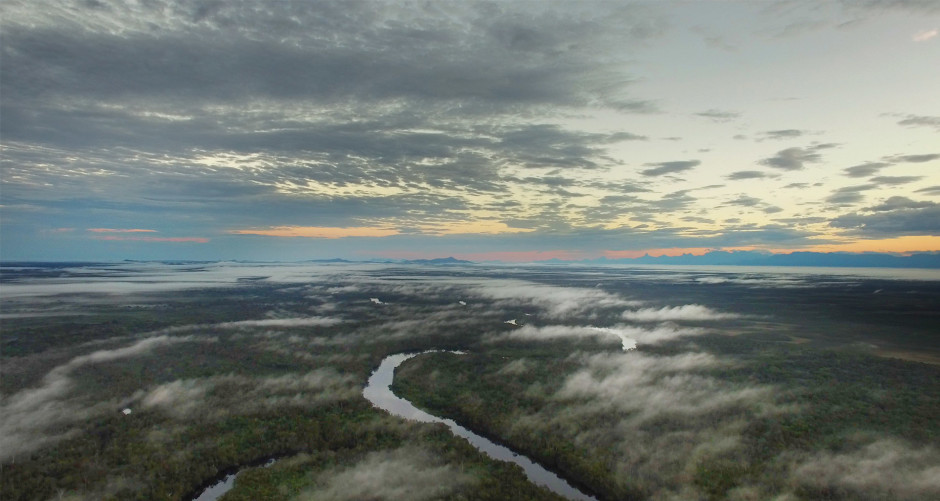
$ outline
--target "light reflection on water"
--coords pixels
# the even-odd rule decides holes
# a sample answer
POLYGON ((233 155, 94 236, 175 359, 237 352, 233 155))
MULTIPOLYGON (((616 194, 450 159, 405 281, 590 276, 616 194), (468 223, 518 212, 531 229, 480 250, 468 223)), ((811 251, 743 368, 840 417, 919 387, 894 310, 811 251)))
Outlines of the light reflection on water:
POLYGON ((542 486, 570 500, 595 500, 568 484, 565 480, 526 457, 476 434, 457 424, 453 420, 436 417, 416 407, 406 400, 394 395, 390 387, 392 383, 395 369, 406 360, 420 355, 416 353, 401 353, 386 357, 370 377, 362 395, 376 406, 387 411, 393 415, 420 422, 443 423, 456 435, 465 439, 478 449, 494 459, 513 462, 521 467, 531 482, 542 486))
MULTIPOLYGON (((215 501, 234 487, 234 483, 237 476, 243 471, 252 467, 246 467, 227 475, 220 481, 208 487, 192 500, 195 501, 215 501)), ((269 459, 262 467, 268 467, 274 464, 278 460, 274 459, 269 459)))

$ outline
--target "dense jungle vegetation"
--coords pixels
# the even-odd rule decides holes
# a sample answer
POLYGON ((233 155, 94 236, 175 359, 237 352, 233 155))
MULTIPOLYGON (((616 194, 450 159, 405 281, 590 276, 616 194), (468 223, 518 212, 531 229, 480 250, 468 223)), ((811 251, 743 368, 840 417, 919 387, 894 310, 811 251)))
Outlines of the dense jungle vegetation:
MULTIPOLYGON (((940 295, 934 282, 810 278, 776 289, 777 277, 734 276, 699 285, 695 276, 606 271, 373 269, 273 283, 254 276, 220 287, 102 293, 64 293, 3 297, 0 393, 3 397, 0 499, 188 500, 228 472, 278 458, 270 467, 245 468, 222 500, 389 499, 561 499, 529 481, 519 467, 490 459, 440 425, 413 423, 372 407, 361 392, 371 372, 390 354, 434 349, 461 350, 466 354, 426 353, 407 361, 396 372, 393 390, 416 405, 524 454, 601 500, 632 499, 928 499, 940 490, 932 472, 940 462, 940 366, 913 360, 937 361, 940 351, 935 324, 940 295), (636 337, 637 348, 626 352, 613 334, 636 337)), ((39 278, 70 279, 67 272, 51 268, 38 271, 39 278)), ((2 277, 6 284, 33 280, 26 271, 2 277)))

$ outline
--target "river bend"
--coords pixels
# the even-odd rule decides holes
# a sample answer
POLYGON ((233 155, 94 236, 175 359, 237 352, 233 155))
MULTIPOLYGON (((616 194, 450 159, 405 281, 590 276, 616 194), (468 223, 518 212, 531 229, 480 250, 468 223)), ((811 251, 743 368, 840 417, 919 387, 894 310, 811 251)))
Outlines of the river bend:
POLYGON ((562 478, 526 457, 475 433, 459 425, 455 421, 434 416, 414 406, 411 402, 395 395, 391 390, 395 369, 406 360, 422 353, 400 353, 385 357, 370 377, 367 385, 363 391, 363 396, 375 406, 385 410, 393 415, 420 422, 445 424, 454 435, 464 438, 480 451, 497 460, 513 462, 521 467, 530 481, 546 488, 570 500, 596 500, 575 488, 562 478))

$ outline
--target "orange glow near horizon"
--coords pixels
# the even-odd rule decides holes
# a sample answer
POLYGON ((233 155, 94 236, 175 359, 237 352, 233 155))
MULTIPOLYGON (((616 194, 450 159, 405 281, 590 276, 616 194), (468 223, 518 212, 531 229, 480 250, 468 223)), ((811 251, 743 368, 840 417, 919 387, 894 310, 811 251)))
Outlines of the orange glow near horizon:
POLYGON ((940 251, 940 236, 905 236, 896 238, 873 240, 861 240, 847 243, 823 244, 797 249, 772 249, 771 252, 778 253, 789 253, 802 251, 815 252, 851 252, 855 253, 872 252, 885 253, 908 254, 919 252, 931 252, 940 251))
POLYGON ((279 226, 266 229, 256 229, 234 230, 228 232, 234 234, 270 236, 279 237, 296 237, 317 238, 334 239, 350 237, 385 237, 399 234, 398 230, 389 228, 373 227, 315 227, 293 226, 279 226))
POLYGON ((103 236, 91 237, 97 240, 114 241, 131 241, 154 242, 168 242, 179 243, 183 242, 198 243, 206 243, 210 242, 210 238, 200 237, 159 237, 137 236, 128 236, 107 235, 103 236))
POLYGON ((452 253, 445 256, 440 253, 413 251, 390 251, 381 253, 381 257, 395 259, 429 259, 447 257, 471 261, 481 261, 528 262, 543 261, 552 259, 567 260, 577 260, 594 257, 580 251, 558 250, 549 250, 547 251, 502 251, 471 253, 452 253))
POLYGON ((622 258, 633 259, 638 258, 648 254, 653 257, 668 256, 680 256, 686 254, 690 254, 700 256, 717 249, 713 248, 693 247, 695 248, 669 248, 657 249, 635 250, 606 250, 602 252, 603 256, 609 259, 624 259, 622 258))
POLYGON ((101 228, 90 228, 86 231, 97 233, 130 233, 157 232, 156 230, 148 229, 123 229, 101 228))
POLYGON ((794 249, 768 248, 753 246, 710 248, 706 247, 672 248, 662 248, 638 250, 606 250, 595 252, 571 250, 523 251, 503 251, 468 253, 460 253, 409 251, 390 251, 381 253, 380 257, 398 259, 428 259, 450 257, 471 261, 499 261, 516 263, 545 261, 555 259, 573 261, 603 257, 610 259, 633 259, 649 255, 654 257, 690 254, 700 256, 713 251, 748 251, 759 250, 776 254, 788 254, 796 252, 850 252, 854 253, 873 252, 901 254, 909 254, 919 252, 930 252, 940 250, 940 237, 900 237, 890 239, 870 240, 841 244, 830 244, 794 249))

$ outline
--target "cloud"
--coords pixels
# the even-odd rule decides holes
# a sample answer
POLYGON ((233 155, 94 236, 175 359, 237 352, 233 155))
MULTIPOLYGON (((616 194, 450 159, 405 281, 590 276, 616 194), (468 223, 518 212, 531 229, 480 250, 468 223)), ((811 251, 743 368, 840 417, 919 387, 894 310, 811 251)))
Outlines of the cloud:
POLYGON ((439 499, 451 497, 458 490, 473 483, 473 476, 443 462, 440 458, 417 446, 407 446, 387 451, 371 452, 355 465, 335 467, 321 474, 318 483, 319 487, 302 492, 296 499, 300 500, 349 501, 368 499, 400 501, 439 499))
POLYGON ((282 318, 275 318, 259 320, 247 320, 241 321, 225 322, 214 324, 206 324, 207 327, 228 328, 257 327, 296 327, 319 326, 331 326, 344 322, 340 319, 314 316, 314 317, 282 318))
POLYGON ((108 235, 92 237, 97 240, 110 241, 131 241, 154 242, 196 243, 209 243, 211 239, 204 237, 141 237, 125 236, 108 235))
POLYGON ((732 456, 743 452, 741 431, 753 414, 778 411, 773 402, 773 387, 729 383, 709 376, 716 369, 727 366, 729 362, 707 353, 686 353, 670 356, 654 356, 639 350, 625 352, 594 354, 573 354, 565 362, 579 366, 560 381, 544 386, 532 385, 528 391, 534 394, 545 394, 551 404, 539 413, 524 415, 514 419, 512 427, 531 436, 549 432, 575 445, 576 449, 595 452, 621 488, 642 488, 643 497, 690 499, 701 497, 689 484, 689 474, 706 455, 718 454, 732 456))
POLYGON ((760 199, 744 195, 739 195, 738 197, 725 203, 726 205, 730 205, 747 207, 751 207, 759 205, 763 203, 760 199))
POLYGON ((156 232, 156 230, 148 229, 121 229, 99 228, 90 228, 86 230, 90 232, 101 233, 127 233, 150 232, 156 232))
POLYGON ((583 359, 584 368, 567 377, 554 397, 563 401, 588 399, 587 405, 595 404, 633 414, 633 420, 643 421, 664 414, 680 414, 699 416, 721 408, 769 399, 768 388, 747 387, 737 388, 696 372, 721 366, 725 363, 712 355, 701 353, 686 353, 674 356, 650 356, 634 350, 620 354, 603 354, 587 356, 583 359))
POLYGON ((763 134, 769 139, 787 139, 799 137, 805 135, 806 131, 795 129, 786 129, 782 130, 777 130, 765 131, 763 134))
POLYGON ((456 222, 438 223, 419 226, 421 232, 425 234, 436 235, 489 234, 525 233, 535 231, 533 228, 524 228, 512 227, 500 221, 488 220, 478 220, 476 221, 456 222))
POLYGON ((252 229, 230 230, 230 233, 242 235, 255 235, 281 237, 299 237, 331 239, 353 237, 384 237, 399 234, 398 229, 375 227, 312 227, 290 226, 280 226, 267 229, 252 229))
POLYGON ((325 403, 359 398, 361 389, 353 376, 340 374, 328 366, 305 373, 293 373, 279 376, 253 377, 232 374, 212 376, 206 378, 177 380, 151 388, 138 400, 143 408, 160 410, 175 419, 192 419, 215 420, 235 414, 244 414, 277 407, 313 407, 325 403))
POLYGON ((643 322, 682 321, 707 321, 740 318, 740 315, 736 314, 719 312, 702 305, 694 304, 671 307, 667 306, 659 309, 651 308, 646 308, 633 311, 626 311, 621 315, 624 319, 643 322))
MULTIPOLYGON (((127 397, 123 399, 89 402, 74 393, 74 382, 71 376, 73 371, 84 366, 144 355, 159 348, 195 341, 193 337, 171 337, 164 335, 142 339, 126 347, 96 351, 75 357, 64 364, 55 367, 44 376, 40 386, 23 390, 4 398, 0 407, 0 460, 6 461, 19 455, 28 453, 72 435, 78 431, 73 425, 108 412, 116 412, 131 402, 134 397, 127 397)), ((207 343, 213 339, 209 338, 199 340, 207 343)))
POLYGON ((915 126, 929 127, 940 130, 940 116, 909 115, 907 117, 899 121, 897 124, 910 127, 915 126))
POLYGON ((793 147, 778 151, 774 156, 763 159, 758 162, 761 164, 770 167, 785 170, 800 170, 804 168, 806 163, 816 163, 822 161, 822 156, 818 151, 834 147, 836 145, 830 144, 820 144, 804 148, 798 147, 793 147))
POLYGON ((923 179, 923 176, 878 176, 870 179, 871 182, 882 185, 899 185, 906 184, 923 179))
POLYGON ((653 168, 644 170, 639 173, 645 176, 660 176, 660 175, 677 173, 689 170, 701 164, 700 160, 691 160, 689 161, 675 161, 656 163, 648 163, 643 165, 648 166, 652 166, 653 168))
MULTIPOLYGON (((78 1, 18 4, 4 11, 3 138, 12 171, 3 178, 5 193, 17 193, 17 207, 36 205, 64 214, 109 214, 116 220, 160 220, 195 231, 267 232, 326 238, 348 235, 334 228, 373 228, 404 233, 423 224, 436 234, 475 233, 458 225, 470 219, 488 227, 487 233, 506 233, 510 218, 563 219, 550 197, 510 181, 518 169, 564 169, 563 177, 578 179, 568 169, 602 170, 618 163, 608 150, 648 138, 638 131, 591 132, 559 123, 588 106, 625 112, 655 112, 655 101, 633 95, 628 52, 666 30, 662 14, 647 6, 553 4, 534 16, 522 5, 470 3, 445 9, 423 9, 414 4, 381 5, 367 2, 344 6, 284 2, 259 8, 249 2, 226 2, 202 15, 177 2, 158 0, 142 5, 111 5, 95 10, 78 1), (529 191, 534 203, 518 203, 517 188, 529 191)), ((224 238, 214 238, 212 249, 228 247, 224 238)), ((336 241, 331 248, 353 245, 336 241)))
POLYGON ((917 42, 925 42, 934 38, 937 37, 940 32, 938 29, 932 29, 930 30, 923 30, 916 33, 912 36, 912 41, 917 42))
POLYGON ((844 187, 833 190, 831 194, 824 199, 828 203, 842 205, 854 204, 863 200, 864 196, 862 192, 877 188, 877 185, 871 184, 866 185, 860 185, 844 187))
POLYGON ((877 162, 875 163, 869 163, 853 166, 843 169, 846 175, 850 177, 867 177, 874 174, 883 168, 892 165, 889 163, 877 162))
POLYGON ((726 176, 726 179, 731 180, 759 179, 774 177, 761 171, 738 171, 726 176))
POLYGON ((698 116, 710 119, 716 122, 726 122, 737 119, 741 116, 741 113, 733 111, 714 109, 710 109, 702 112, 694 113, 698 116))
POLYGON ((528 325, 494 336, 493 340, 513 339, 528 340, 574 339, 583 338, 615 338, 621 341, 623 351, 633 350, 638 346, 653 345, 683 337, 696 336, 704 334, 705 330, 697 328, 689 328, 679 327, 673 324, 666 323, 652 328, 648 328, 625 325, 617 325, 610 327, 554 325, 540 326, 528 325))
POLYGON ((892 211, 900 209, 919 209, 937 206, 938 204, 932 202, 922 201, 915 201, 906 197, 900 196, 893 196, 884 201, 882 204, 866 208, 865 211, 878 212, 892 211))
MULTIPOLYGON (((16 48, 8 63, 31 75, 54 69, 61 75, 40 89, 23 88, 23 77, 7 76, 8 86, 18 93, 56 95, 67 82, 72 84, 71 92, 88 97, 133 97, 226 100, 263 95, 273 99, 304 98, 333 102, 356 94, 374 99, 436 98, 477 100, 501 103, 577 102, 602 96, 613 102, 630 103, 625 96, 605 95, 594 78, 611 74, 592 65, 592 53, 604 42, 638 40, 655 36, 648 19, 629 18, 637 9, 576 9, 583 17, 575 20, 565 9, 549 9, 536 19, 511 5, 499 6, 466 5, 447 14, 403 5, 376 12, 371 4, 344 6, 270 5, 258 10, 248 3, 234 2, 219 7, 196 23, 183 6, 168 2, 157 2, 150 8, 70 9, 83 30, 60 24, 53 15, 34 10, 27 16, 10 15, 9 45, 16 48), (608 31, 604 15, 624 22, 621 33, 608 31), (54 56, 40 62, 23 57, 39 53, 47 47, 54 56), (148 35, 153 27, 164 35, 156 45, 148 35), (552 54, 551 63, 566 71, 547 71, 545 59, 552 54), (221 27, 238 25, 242 36, 235 36, 221 27), (135 65, 135 57, 153 62, 150 66, 135 65), (581 69, 578 80, 564 73, 581 69), (397 47, 395 52, 383 53, 380 47, 397 47), (112 23, 123 27, 122 31, 107 30, 112 23), (292 17, 304 21, 294 24, 282 22, 292 17), (279 76, 266 70, 279 67, 279 76)), ((184 112, 165 115, 187 117, 184 112)))
POLYGON ((495 337, 494 339, 546 340, 559 339, 600 338, 615 337, 620 340, 624 351, 636 348, 636 341, 628 336, 626 332, 616 329, 608 328, 553 325, 538 327, 526 325, 495 337))
POLYGON ((637 305, 635 301, 628 300, 595 288, 560 287, 514 280, 491 281, 479 286, 471 287, 468 292, 478 296, 486 297, 507 305, 518 304, 532 304, 542 309, 547 316, 556 318, 581 315, 603 309, 637 305))
POLYGON ((940 498, 940 452, 931 446, 917 447, 893 438, 881 438, 855 450, 819 453, 797 466, 791 474, 791 482, 804 490, 830 492, 836 487, 847 498, 912 500, 940 498))
POLYGON ((849 230, 853 234, 863 235, 873 237, 885 237, 911 235, 935 235, 940 234, 940 204, 918 208, 899 208, 892 210, 886 210, 868 214, 862 213, 852 213, 839 216, 830 221, 830 226, 849 230))
POLYGON ((899 155, 888 158, 895 162, 918 163, 924 163, 939 159, 940 159, 940 154, 917 154, 913 155, 899 155))
POLYGON ((930 195, 940 195, 940 185, 935 185, 937 186, 933 186, 916 190, 915 191, 915 192, 920 193, 924 193, 930 195))

